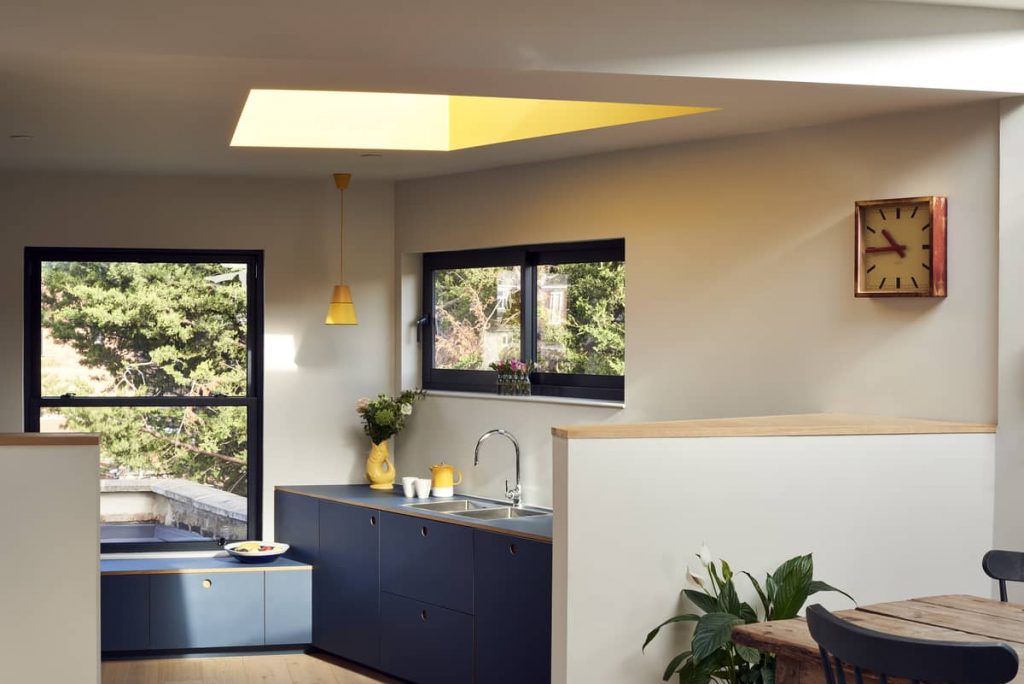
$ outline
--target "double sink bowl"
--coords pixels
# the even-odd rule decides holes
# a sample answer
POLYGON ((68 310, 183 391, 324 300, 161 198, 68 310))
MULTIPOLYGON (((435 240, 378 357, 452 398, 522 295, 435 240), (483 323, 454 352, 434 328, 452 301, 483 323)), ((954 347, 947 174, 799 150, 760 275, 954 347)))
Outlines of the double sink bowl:
POLYGON ((549 511, 519 508, 515 508, 497 503, 481 502, 463 499, 443 501, 409 504, 404 505, 410 508, 448 514, 468 519, 485 520, 500 520, 526 518, 553 515, 549 511))

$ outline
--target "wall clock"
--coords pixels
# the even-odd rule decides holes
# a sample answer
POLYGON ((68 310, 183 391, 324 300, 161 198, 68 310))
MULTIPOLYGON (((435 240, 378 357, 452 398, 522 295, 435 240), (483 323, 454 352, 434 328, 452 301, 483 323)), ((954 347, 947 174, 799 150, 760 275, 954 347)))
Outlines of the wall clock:
POLYGON ((941 196, 862 201, 855 202, 856 256, 855 297, 946 297, 946 223, 947 209, 946 198, 941 196))

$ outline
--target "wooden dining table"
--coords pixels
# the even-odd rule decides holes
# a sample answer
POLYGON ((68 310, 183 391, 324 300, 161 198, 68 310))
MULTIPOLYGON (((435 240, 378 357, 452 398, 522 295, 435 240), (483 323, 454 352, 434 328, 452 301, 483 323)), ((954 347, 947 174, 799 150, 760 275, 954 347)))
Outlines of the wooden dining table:
MULTIPOLYGON (((1013 648, 1024 663, 1024 605, 965 595, 943 595, 894 602, 860 606, 855 609, 836 612, 837 616, 866 628, 889 634, 931 640, 965 642, 1003 642, 1013 648)), ((733 642, 777 655, 775 684, 821 684, 825 682, 819 649, 810 634, 805 620, 799 618, 737 626, 733 631, 733 642)), ((1024 672, 1019 671, 1013 682, 1024 684, 1024 672)))

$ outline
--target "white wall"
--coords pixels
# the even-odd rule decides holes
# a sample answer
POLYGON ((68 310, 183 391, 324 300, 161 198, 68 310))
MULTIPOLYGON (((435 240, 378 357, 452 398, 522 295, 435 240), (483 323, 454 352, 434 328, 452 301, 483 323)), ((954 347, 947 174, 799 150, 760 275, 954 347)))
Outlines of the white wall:
POLYGON ((94 445, 37 445, 0 445, 0 480, 3 484, 3 494, 0 498, 0 515, 6 523, 0 562, 0 656, 4 663, 4 681, 76 684, 97 684, 100 675, 99 586, 99 484, 97 478, 98 448, 94 445))
POLYGON ((390 183, 353 183, 345 196, 346 279, 352 287, 361 324, 356 327, 329 327, 322 324, 332 286, 337 281, 339 196, 331 178, 309 181, 208 177, 149 177, 132 175, 11 173, 0 176, 0 384, 8 389, 0 395, 0 430, 22 430, 22 295, 23 247, 36 246, 265 249, 266 334, 295 345, 294 367, 278 371, 292 360, 268 357, 265 378, 264 474, 264 535, 272 535, 272 488, 277 484, 361 482, 367 444, 353 407, 357 397, 388 389, 393 382, 393 191, 390 183))
MULTIPOLYGON (((704 542, 736 571, 747 570, 761 578, 791 556, 813 552, 816 577, 849 592, 861 605, 938 594, 990 595, 991 583, 981 570, 980 559, 992 544, 995 438, 991 433, 875 436, 572 440, 556 440, 557 463, 555 488, 553 680, 570 684, 657 681, 670 658, 686 649, 687 629, 670 627, 642 655, 640 648, 648 631, 668 617, 693 610, 679 601, 688 562, 704 542)), ((839 594, 818 594, 811 599, 835 610, 854 606, 839 594)), ((757 604, 750 586, 737 582, 742 597, 757 604)))
MULTIPOLYGON (((1024 504, 1020 493, 1024 490, 1024 312, 1021 305, 1021 294, 1024 290, 1024 171, 1024 97, 1005 101, 1001 111, 1000 134, 999 277, 999 389, 997 450, 996 520, 995 543, 1000 548, 1017 549, 1024 548, 1024 504)), ((1024 587, 1015 584, 1010 587, 1011 600, 1024 601, 1024 587)))
POLYGON ((465 492, 501 497, 512 460, 489 443, 480 468, 471 473, 472 445, 484 430, 502 426, 517 434, 524 447, 525 501, 549 504, 551 424, 837 411, 995 422, 996 412, 996 347, 998 111, 995 103, 911 113, 786 132, 640 150, 400 183, 396 190, 396 247, 401 261, 401 384, 418 384, 417 352, 411 323, 419 314, 416 252, 625 236, 627 258, 627 369, 625 410, 429 397, 399 442, 399 470, 423 472, 429 464, 443 459, 468 468, 465 492), (944 300, 856 300, 852 294, 854 200, 938 194, 949 197, 949 297, 944 300))

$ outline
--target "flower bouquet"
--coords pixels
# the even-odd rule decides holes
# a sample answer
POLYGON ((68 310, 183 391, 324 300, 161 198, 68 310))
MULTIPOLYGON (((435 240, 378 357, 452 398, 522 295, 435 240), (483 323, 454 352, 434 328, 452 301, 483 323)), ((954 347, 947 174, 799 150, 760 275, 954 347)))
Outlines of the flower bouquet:
POLYGON ((365 398, 360 399, 357 403, 356 409, 362 420, 365 434, 370 437, 372 444, 367 463, 367 476, 373 489, 391 489, 395 480, 395 469, 388 452, 388 439, 401 431, 405 426, 406 419, 413 413, 413 404, 425 395, 424 390, 406 390, 394 397, 383 394, 372 400, 365 398))
POLYGON ((518 396, 529 396, 531 392, 530 374, 534 369, 533 362, 524 362, 517 359, 510 359, 491 363, 490 368, 497 372, 497 391, 499 395, 518 396))

